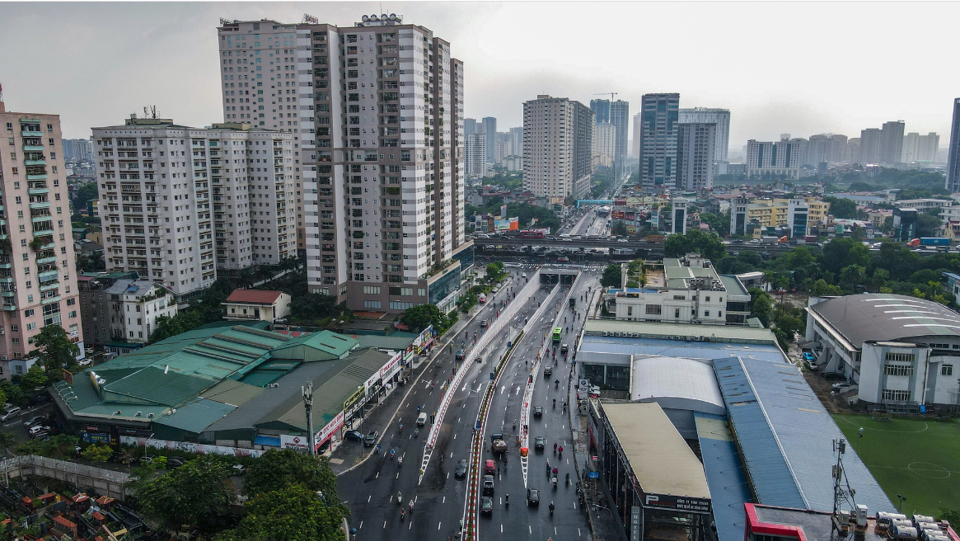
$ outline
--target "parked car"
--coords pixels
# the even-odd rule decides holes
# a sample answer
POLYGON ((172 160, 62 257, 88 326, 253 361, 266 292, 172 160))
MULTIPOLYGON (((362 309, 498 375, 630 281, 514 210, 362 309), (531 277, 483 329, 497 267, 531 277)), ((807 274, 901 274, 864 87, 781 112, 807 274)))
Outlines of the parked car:
POLYGON ((483 479, 482 492, 483 495, 493 495, 495 486, 494 479, 493 475, 485 475, 483 479))
POLYGON ((808 351, 804 351, 803 354, 803 358, 804 360, 809 362, 811 361, 815 361, 815 358, 812 353, 808 351))
POLYGON ((15 407, 8 408, 0 417, 0 422, 6 422, 9 420, 21 415, 22 411, 20 407, 13 406, 15 407))
POLYGON ((535 450, 539 451, 543 451, 545 447, 545 438, 542 436, 537 436, 534 441, 535 449, 535 450))
POLYGON ((350 430, 345 433, 343 437, 347 440, 356 441, 361 441, 365 438, 361 432, 354 430, 350 430))
POLYGON ((43 424, 48 420, 45 416, 34 416, 29 419, 23 423, 24 427, 28 429, 36 425, 43 424))
POLYGON ((231 467, 232 472, 232 475, 241 476, 245 474, 246 472, 245 466, 241 464, 236 464, 231 467))
POLYGON ((528 488, 526 498, 528 506, 539 506, 540 498, 540 493, 538 489, 528 488))
POLYGON ((534 407, 533 417, 538 418, 542 417, 543 413, 543 407, 541 406, 534 407))
POLYGON ((485 514, 488 515, 492 514, 493 508, 493 502, 492 498, 488 496, 484 496, 481 501, 481 506, 480 508, 481 514, 485 514))
POLYGON ((42 434, 49 434, 49 431, 47 427, 42 425, 36 425, 28 429, 28 433, 31 438, 35 438, 42 434))
POLYGON ((364 439, 364 445, 367 447, 372 447, 376 442, 379 435, 379 431, 373 430, 368 433, 364 439))
POLYGON ((457 464, 455 471, 455 476, 458 480, 466 477, 468 470, 468 464, 466 459, 461 459, 457 464))
POLYGON ((180 457, 169 457, 166 461, 167 469, 175 469, 183 466, 186 462, 184 458, 180 457))

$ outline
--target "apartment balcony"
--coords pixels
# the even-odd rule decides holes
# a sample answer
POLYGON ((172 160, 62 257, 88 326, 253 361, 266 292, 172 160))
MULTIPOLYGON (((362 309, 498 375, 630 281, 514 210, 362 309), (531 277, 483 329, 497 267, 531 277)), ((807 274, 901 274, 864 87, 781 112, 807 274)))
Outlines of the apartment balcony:
POLYGON ((23 149, 25 151, 36 151, 41 152, 45 150, 45 149, 42 145, 32 144, 24 144, 23 149))
POLYGON ((41 292, 50 290, 58 288, 60 285, 59 281, 55 281, 53 282, 46 283, 40 285, 39 290, 41 292))
POLYGON ((47 180, 47 176, 46 172, 41 174, 27 174, 26 176, 27 180, 47 180))
POLYGON ((3 306, 3 310, 8 312, 12 312, 17 310, 17 308, 16 304, 4 304, 3 306))
MULTIPOLYGON (((38 265, 50 263, 54 263, 58 260, 56 256, 51 256, 53 257, 47 257, 39 259, 36 260, 36 264, 38 265)), ((2 264, 0 264, 0 268, 4 268, 2 264)), ((9 265, 8 267, 4 267, 9 268, 9 265)))
POLYGON ((49 297, 41 300, 41 304, 44 305, 51 304, 55 302, 59 302, 61 300, 61 296, 57 296, 53 297, 49 297))
POLYGON ((4 290, 5 291, 0 291, 0 297, 10 298, 15 297, 16 293, 14 291, 10 291, 4 290))
POLYGON ((27 166, 45 166, 46 164, 45 158, 42 158, 38 160, 34 159, 35 160, 25 160, 24 163, 27 166))
POLYGON ((28 188, 28 195, 41 195, 49 193, 49 188, 45 187, 39 187, 33 188, 35 187, 28 188))
POLYGON ((50 229, 44 229, 34 230, 33 232, 34 236, 54 235, 54 230, 52 229, 52 225, 49 226, 43 226, 46 227, 50 227, 50 229))
POLYGON ((7 259, 3 261, 0 261, 0 269, 10 269, 12 268, 12 264, 10 260, 8 259, 7 259))
POLYGON ((51 206, 49 201, 46 201, 42 202, 31 202, 28 207, 32 210, 37 209, 47 209, 51 206))
POLYGON ((23 130, 21 132, 21 136, 24 137, 43 137, 43 132, 41 131, 37 131, 29 130, 31 131, 23 130))

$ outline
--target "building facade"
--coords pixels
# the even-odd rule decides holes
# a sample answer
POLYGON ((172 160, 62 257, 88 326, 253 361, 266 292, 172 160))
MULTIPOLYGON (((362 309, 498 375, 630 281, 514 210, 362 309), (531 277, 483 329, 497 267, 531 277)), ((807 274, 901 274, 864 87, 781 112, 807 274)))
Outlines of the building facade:
POLYGON ((677 155, 679 112, 679 93, 663 93, 661 94, 646 94, 642 97, 641 114, 639 133, 639 150, 640 154, 639 175, 641 185, 645 189, 673 188, 677 187, 677 155))
POLYGON ((34 342, 36 336, 46 325, 59 325, 65 330, 69 339, 79 347, 81 359, 84 351, 83 332, 78 306, 79 292, 76 279, 76 265, 70 218, 69 198, 59 115, 7 111, 0 95, 0 129, 4 135, 0 156, 0 200, 3 206, 0 228, 0 303, 3 309, 0 318, 0 377, 11 378, 11 362, 22 371, 25 366, 20 360, 36 349, 34 342))
POLYGON ((610 123, 610 100, 600 99, 592 99, 590 102, 590 109, 595 113, 595 122, 598 124, 610 123))
POLYGON ((714 153, 716 161, 728 161, 730 111, 726 109, 708 108, 685 108, 679 110, 679 122, 682 124, 691 124, 695 123, 708 124, 716 124, 715 134, 714 153))
POLYGON ((915 132, 904 135, 902 154, 901 157, 901 163, 926 162, 934 162, 939 148, 939 135, 933 132, 926 135, 921 135, 915 132))
MULTIPOLYGON (((311 292, 333 295, 353 309, 400 311, 426 302, 449 308, 459 295, 459 251, 473 248, 464 239, 463 206, 463 65, 450 55, 450 44, 422 26, 404 24, 401 16, 366 16, 350 27, 311 23, 285 25, 271 21, 224 21, 219 29, 223 68, 230 68, 235 59, 241 87, 283 104, 283 122, 298 127, 303 146, 305 226, 308 287, 311 292)), ((224 92, 233 92, 233 77, 224 80, 224 92)), ((491 144, 484 149, 488 155, 494 150, 491 144)))
POLYGON ((142 280, 120 279, 106 289, 111 337, 112 342, 143 344, 149 342, 150 337, 157 327, 157 318, 162 317, 172 318, 178 314, 177 304, 173 295, 163 287, 150 281, 142 280))
POLYGON ((713 123, 685 123, 681 121, 678 127, 677 172, 677 188, 685 190, 709 190, 713 187, 716 135, 717 125, 713 123))
POLYGON ((954 104, 949 145, 947 152, 948 165, 946 179, 946 189, 953 193, 960 192, 960 98, 956 98, 954 104))
POLYGON ((791 180, 799 179, 801 156, 801 141, 797 139, 790 139, 788 135, 784 135, 779 142, 762 142, 749 139, 747 147, 747 178, 763 177, 768 175, 791 180))
POLYGON ((249 123, 214 124, 209 130, 176 125, 171 119, 130 119, 121 126, 92 128, 96 153, 106 269, 111 271, 135 271, 142 277, 165 285, 182 301, 186 297, 198 294, 216 280, 218 269, 225 271, 241 270, 256 265, 277 265, 285 258, 296 257, 294 135, 283 131, 255 128, 249 123))
POLYGON ((93 153, 91 141, 88 139, 63 139, 65 161, 93 161, 93 153))
POLYGON ((595 124, 594 145, 594 153, 597 158, 598 165, 605 167, 611 167, 614 162, 616 147, 616 127, 611 124, 608 123, 604 124, 595 124))
POLYGON ((496 139, 497 132, 496 131, 497 123, 495 117, 484 117, 482 120, 483 133, 486 138, 486 159, 488 163, 494 163, 495 159, 496 139))
POLYGON ((511 128, 509 131, 511 143, 512 155, 519 157, 523 156, 523 126, 511 128))
POLYGON ((464 120, 464 137, 468 136, 473 135, 478 133, 478 127, 476 119, 468 118, 464 120))
POLYGON ((486 154, 486 138, 484 134, 473 134, 465 137, 465 159, 466 175, 470 177, 481 177, 486 176, 487 169, 486 154))
POLYGON ((121 272, 114 273, 106 272, 97 273, 82 273, 78 276, 79 304, 86 345, 92 347, 103 347, 114 340, 111 325, 111 302, 107 290, 119 280, 137 280, 137 275, 134 271, 129 273, 121 272))
POLYGON ((901 162, 904 139, 904 134, 905 126, 903 121, 890 121, 883 124, 881 131, 880 156, 881 163, 897 164, 901 162))
POLYGON ((555 98, 541 94, 537 99, 524 102, 524 140, 523 175, 524 189, 539 197, 545 197, 556 203, 562 203, 567 196, 579 197, 589 191, 592 176, 593 112, 584 105, 566 98, 555 98))
POLYGON ((618 175, 623 163, 626 159, 628 150, 627 145, 628 141, 629 111, 629 102, 622 100, 617 100, 610 103, 610 122, 616 129, 616 144, 614 156, 615 162, 619 164, 618 169, 618 175))
POLYGON ((846 152, 846 148, 848 140, 847 136, 835 134, 817 134, 811 136, 807 142, 804 162, 815 167, 824 162, 831 163, 839 163, 848 161, 846 152))
POLYGON ((798 239, 806 236, 809 230, 809 219, 810 209, 806 202, 803 198, 795 198, 788 201, 787 218, 787 224, 790 238, 798 239))

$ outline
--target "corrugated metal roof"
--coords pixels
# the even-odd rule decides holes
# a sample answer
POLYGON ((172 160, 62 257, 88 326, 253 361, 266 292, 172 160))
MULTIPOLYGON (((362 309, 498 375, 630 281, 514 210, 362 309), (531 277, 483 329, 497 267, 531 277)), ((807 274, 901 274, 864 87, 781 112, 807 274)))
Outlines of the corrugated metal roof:
POLYGON ((234 406, 239 406, 263 392, 264 388, 229 379, 227 379, 214 386, 204 392, 201 398, 207 399, 234 406))
POLYGON ((831 298, 810 306, 808 310, 835 328, 856 348, 860 348, 863 342, 874 340, 885 340, 890 341, 914 337, 937 336, 960 336, 960 315, 938 303, 909 296, 889 294, 860 294, 831 298))
POLYGON ((277 358, 284 358, 288 355, 294 354, 299 358, 304 359, 303 353, 298 354, 299 348, 310 348, 322 354, 322 360, 341 358, 359 345, 359 342, 355 339, 338 334, 331 331, 323 331, 318 333, 314 333, 293 338, 286 337, 288 341, 273 350, 273 356, 277 358))
POLYGON ((712 337, 719 341, 731 341, 769 343, 775 344, 776 340, 772 332, 767 329, 737 326, 665 323, 622 321, 589 319, 584 323, 584 331, 587 335, 608 332, 619 332, 638 333, 643 336, 647 336, 712 337))
POLYGON ((783 360, 783 355, 777 346, 768 344, 745 344, 714 342, 687 342, 680 340, 645 338, 622 338, 595 336, 587 335, 583 340, 578 350, 578 360, 583 354, 591 352, 632 355, 645 355, 694 359, 713 359, 718 357, 742 355, 771 360, 783 360))
POLYGON ((707 482, 711 495, 711 506, 718 536, 721 541, 734 541, 742 539, 744 534, 745 514, 744 503, 753 501, 733 435, 729 430, 726 419, 722 416, 700 413, 695 413, 700 448, 707 482))
POLYGON ((176 413, 171 413, 156 420, 155 424, 166 426, 197 434, 216 421, 233 411, 236 407, 212 400, 198 399, 176 409, 176 413))
POLYGON ((705 407, 714 406, 713 410, 718 413, 723 413, 724 403, 713 371, 712 364, 685 358, 667 357, 648 357, 635 359, 632 372, 631 400, 643 400, 653 398, 668 398, 681 399, 690 403, 690 409, 696 410, 705 407))

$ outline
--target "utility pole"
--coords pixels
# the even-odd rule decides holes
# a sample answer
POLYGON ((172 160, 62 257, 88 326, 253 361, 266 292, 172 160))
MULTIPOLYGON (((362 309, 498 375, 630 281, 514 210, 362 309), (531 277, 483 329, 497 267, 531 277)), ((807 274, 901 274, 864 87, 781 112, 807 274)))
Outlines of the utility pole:
POLYGON ((313 457, 316 453, 316 447, 315 436, 313 428, 312 409, 312 405, 313 401, 312 397, 313 391, 313 387, 312 382, 309 382, 306 387, 302 386, 302 394, 306 412, 309 436, 309 454, 313 457))

